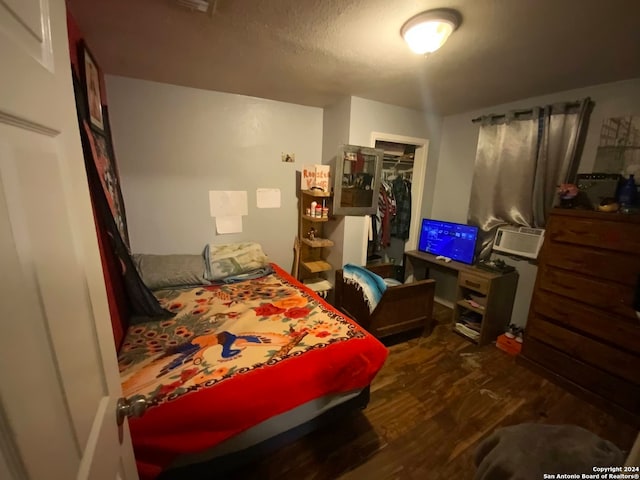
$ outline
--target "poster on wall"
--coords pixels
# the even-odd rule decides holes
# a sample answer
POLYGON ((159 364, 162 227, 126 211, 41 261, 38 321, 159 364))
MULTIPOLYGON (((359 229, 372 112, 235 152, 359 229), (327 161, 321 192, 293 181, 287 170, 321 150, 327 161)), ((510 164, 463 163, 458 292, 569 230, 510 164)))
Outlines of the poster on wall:
POLYGON ((95 128, 104 131, 104 121, 101 98, 100 77, 100 71, 93 57, 85 44, 81 43, 81 63, 83 85, 87 107, 91 124, 95 128))
POLYGON ((640 175, 640 116, 609 117, 603 121, 593 172, 621 174, 626 177, 630 174, 640 175))
POLYGON ((91 148, 92 157, 97 170, 100 181, 112 215, 121 237, 125 244, 129 246, 128 232, 124 208, 124 204, 119 183, 118 177, 109 143, 106 138, 90 128, 85 121, 84 126, 91 148))

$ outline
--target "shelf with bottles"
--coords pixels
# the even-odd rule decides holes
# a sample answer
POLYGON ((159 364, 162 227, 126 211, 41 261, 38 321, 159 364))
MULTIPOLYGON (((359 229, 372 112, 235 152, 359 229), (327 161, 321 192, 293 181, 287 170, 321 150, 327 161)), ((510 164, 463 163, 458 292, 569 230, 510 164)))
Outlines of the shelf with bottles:
POLYGON ((328 255, 328 249, 334 246, 334 242, 324 236, 324 225, 331 219, 329 214, 331 210, 333 197, 331 193, 318 190, 301 190, 299 205, 299 228, 297 241, 299 246, 299 267, 296 273, 296 277, 311 289, 326 297, 326 293, 334 287, 326 277, 333 267, 326 259, 328 255))
POLYGON ((303 190, 301 193, 301 203, 300 210, 301 219, 310 222, 327 222, 329 219, 329 214, 332 197, 330 193, 311 190, 303 190))

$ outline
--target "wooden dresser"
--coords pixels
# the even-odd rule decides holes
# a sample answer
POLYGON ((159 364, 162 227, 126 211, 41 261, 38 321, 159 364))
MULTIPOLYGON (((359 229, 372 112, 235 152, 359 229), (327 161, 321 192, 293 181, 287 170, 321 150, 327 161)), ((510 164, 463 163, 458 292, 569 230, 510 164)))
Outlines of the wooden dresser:
POLYGON ((629 216, 579 210, 556 209, 551 213, 539 259, 538 272, 527 324, 521 358, 523 363, 573 392, 605 409, 640 426, 640 321, 636 316, 633 304, 640 277, 640 215, 629 216))

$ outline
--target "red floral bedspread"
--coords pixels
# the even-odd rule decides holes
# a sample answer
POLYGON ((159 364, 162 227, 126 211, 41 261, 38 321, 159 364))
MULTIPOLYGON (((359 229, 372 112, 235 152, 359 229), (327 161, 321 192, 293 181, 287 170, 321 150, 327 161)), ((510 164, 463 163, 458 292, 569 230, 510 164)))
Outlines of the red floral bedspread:
POLYGON ((346 318, 284 271, 274 265, 276 273, 262 278, 229 285, 201 287, 187 290, 165 290, 154 292, 164 307, 178 314, 172 319, 130 326, 118 356, 125 397, 143 393, 153 403, 143 417, 129 420, 140 478, 154 478, 180 454, 196 452, 209 448, 267 419, 320 396, 362 388, 369 384, 386 359, 387 349, 350 319, 346 318))

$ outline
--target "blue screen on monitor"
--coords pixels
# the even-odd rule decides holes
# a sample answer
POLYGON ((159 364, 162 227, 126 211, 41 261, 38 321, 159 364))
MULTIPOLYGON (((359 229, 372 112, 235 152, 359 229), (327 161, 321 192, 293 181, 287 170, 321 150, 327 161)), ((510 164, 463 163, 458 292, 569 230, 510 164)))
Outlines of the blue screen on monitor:
POLYGON ((478 231, 478 227, 467 225, 428 219, 423 219, 419 242, 419 250, 423 252, 444 256, 463 263, 470 264, 474 264, 474 255, 478 231))

